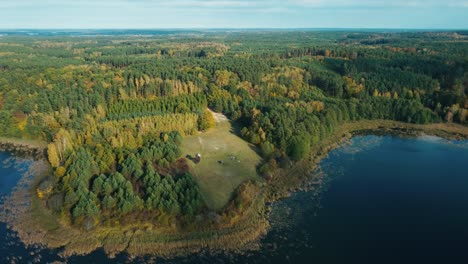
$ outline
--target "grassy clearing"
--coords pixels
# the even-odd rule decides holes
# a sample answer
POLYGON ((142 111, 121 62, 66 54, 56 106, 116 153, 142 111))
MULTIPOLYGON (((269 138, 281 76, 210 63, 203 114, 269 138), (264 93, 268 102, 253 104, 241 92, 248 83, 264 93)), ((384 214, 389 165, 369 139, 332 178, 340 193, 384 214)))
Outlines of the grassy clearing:
POLYGON ((191 170, 200 187, 203 196, 208 206, 212 209, 221 209, 229 200, 236 187, 246 180, 258 178, 256 171, 256 166, 261 159, 249 144, 233 133, 233 129, 231 124, 223 115, 216 114, 216 127, 206 132, 193 136, 186 137, 183 142, 182 146, 183 156, 190 155, 193 157, 199 152, 202 156, 201 162, 197 164, 191 162, 191 170))

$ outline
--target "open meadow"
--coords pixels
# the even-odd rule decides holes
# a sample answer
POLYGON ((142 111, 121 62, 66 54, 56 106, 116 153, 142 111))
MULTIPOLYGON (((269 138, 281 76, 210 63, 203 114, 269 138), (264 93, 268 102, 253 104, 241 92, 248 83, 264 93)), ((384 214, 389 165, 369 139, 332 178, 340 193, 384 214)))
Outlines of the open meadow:
POLYGON ((182 152, 184 156, 188 156, 194 158, 197 154, 201 154, 201 159, 199 163, 194 162, 190 162, 193 175, 199 185, 202 195, 210 209, 221 209, 229 200, 234 190, 243 182, 247 180, 259 178, 256 172, 256 165, 262 160, 253 149, 251 145, 233 133, 233 128, 231 123, 225 116, 214 113, 216 121, 216 127, 202 133, 184 138, 182 146, 182 152))

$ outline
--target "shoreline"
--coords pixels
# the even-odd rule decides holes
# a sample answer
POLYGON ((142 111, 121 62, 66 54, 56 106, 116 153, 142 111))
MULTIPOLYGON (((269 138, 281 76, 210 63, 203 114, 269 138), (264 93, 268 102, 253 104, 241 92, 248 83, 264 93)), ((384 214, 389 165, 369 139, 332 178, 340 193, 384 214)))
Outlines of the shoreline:
POLYGON ((318 168, 321 160, 327 156, 329 152, 339 147, 348 141, 353 137, 359 135, 386 135, 416 137, 425 135, 429 135, 439 137, 450 140, 468 140, 468 127, 462 125, 450 123, 442 123, 423 125, 414 124, 388 120, 365 120, 345 123, 339 126, 332 135, 312 147, 308 158, 297 162, 290 168, 277 170, 273 180, 269 182, 269 191, 266 201, 270 203, 289 197, 293 192, 314 190, 316 177, 315 172, 318 168))
POLYGON ((45 152, 47 147, 47 143, 42 141, 14 138, 0 137, 0 151, 6 151, 14 153, 15 155, 32 157, 35 159, 40 159, 46 157, 46 153, 45 152))
MULTIPOLYGON (((295 192, 313 190, 316 186, 319 175, 315 173, 322 159, 326 157, 330 151, 339 147, 354 136, 371 134, 415 137, 425 135, 431 135, 447 139, 468 139, 468 127, 454 124, 441 124, 419 125, 383 120, 353 122, 344 124, 338 127, 332 135, 312 147, 309 157, 292 165, 288 168, 275 170, 273 179, 265 185, 259 186, 260 192, 258 196, 245 212, 232 225, 214 226, 192 231, 162 228, 155 228, 141 223, 123 227, 103 227, 87 232, 75 229, 54 219, 54 214, 46 208, 44 202, 35 196, 34 187, 45 176, 45 169, 41 176, 37 175, 31 179, 30 190, 16 190, 24 195, 17 197, 19 202, 23 199, 29 199, 30 206, 27 210, 21 211, 19 216, 12 218, 15 222, 9 224, 18 234, 21 240, 27 245, 39 244, 44 247, 54 249, 63 248, 61 256, 86 255, 102 247, 110 258, 121 252, 125 252, 132 256, 150 255, 154 256, 169 257, 198 252, 205 249, 214 250, 240 251, 244 249, 252 249, 259 248, 257 243, 261 237, 267 233, 269 228, 269 213, 274 202, 286 198, 295 192), (23 194, 27 192, 29 196, 23 194)), ((228 209, 230 202, 226 205, 228 209)))

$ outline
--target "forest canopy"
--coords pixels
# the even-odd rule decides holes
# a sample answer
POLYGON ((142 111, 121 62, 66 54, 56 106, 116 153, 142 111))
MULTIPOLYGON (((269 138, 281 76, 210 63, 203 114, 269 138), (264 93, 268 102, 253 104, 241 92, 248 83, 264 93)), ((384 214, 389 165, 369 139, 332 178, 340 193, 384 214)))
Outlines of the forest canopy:
POLYGON ((44 196, 50 209, 72 224, 87 229, 100 225, 125 224, 128 219, 138 219, 162 224, 185 223, 208 211, 179 147, 185 136, 208 130, 215 122, 208 108, 226 115, 239 126, 239 135, 257 147, 265 160, 258 173, 266 175, 276 168, 307 158, 311 146, 331 135, 340 124, 348 121, 382 119, 424 124, 444 121, 464 124, 468 123, 468 35, 464 32, 432 32, 408 33, 283 31, 261 32, 247 31, 234 33, 208 32, 154 36, 78 36, 0 37, 0 136, 48 141, 47 157, 55 173, 50 177, 54 187, 44 196))

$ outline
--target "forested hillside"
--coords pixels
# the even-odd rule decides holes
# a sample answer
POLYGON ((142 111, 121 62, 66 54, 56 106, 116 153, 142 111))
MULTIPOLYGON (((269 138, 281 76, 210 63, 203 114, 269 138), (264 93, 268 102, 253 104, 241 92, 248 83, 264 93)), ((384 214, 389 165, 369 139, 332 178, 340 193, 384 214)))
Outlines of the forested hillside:
POLYGON ((438 32, 404 33, 276 31, 260 32, 236 32, 198 32, 152 36, 48 36, 40 37, 0 36, 0 136, 41 140, 49 142, 47 154, 55 174, 39 186, 38 193, 52 210, 66 222, 89 229, 99 225, 125 224, 130 220, 153 221, 162 225, 185 224, 208 211, 179 147, 184 137, 209 129, 213 122, 207 108, 224 113, 240 127, 240 135, 258 148, 264 160, 257 172, 268 177, 277 167, 288 167, 292 162, 307 158, 310 147, 332 134, 338 125, 348 121, 384 119, 423 124, 438 122, 468 123, 468 32, 438 32))

